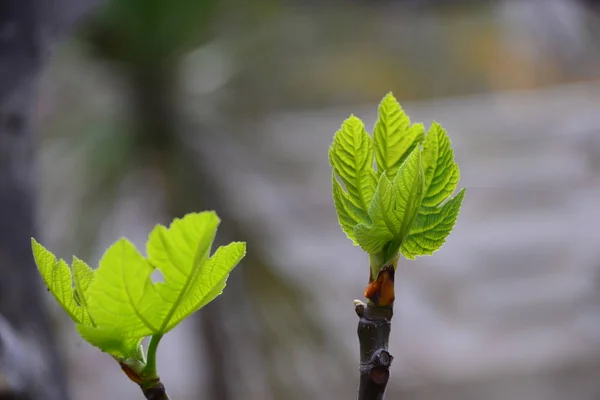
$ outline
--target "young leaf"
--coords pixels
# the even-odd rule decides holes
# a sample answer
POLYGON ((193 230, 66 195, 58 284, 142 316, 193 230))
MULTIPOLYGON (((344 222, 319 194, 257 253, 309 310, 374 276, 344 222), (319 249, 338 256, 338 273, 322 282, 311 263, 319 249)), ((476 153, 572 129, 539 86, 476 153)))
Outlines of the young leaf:
POLYGON ((353 232, 355 238, 360 247, 368 253, 378 253, 383 248, 385 244, 394 239, 396 233, 400 226, 401 222, 394 212, 393 207, 395 202, 392 184, 384 173, 382 173, 369 210, 369 215, 371 219, 372 223, 361 223, 355 226, 353 232))
POLYGON ((75 322, 77 330, 84 339, 120 360, 130 359, 143 360, 144 356, 140 343, 143 338, 150 335, 161 335, 172 329, 187 316, 209 303, 222 292, 229 274, 245 254, 245 243, 235 242, 219 248, 213 256, 209 257, 213 239, 220 221, 213 211, 187 215, 182 219, 175 219, 168 229, 159 225, 153 230, 147 243, 148 259, 143 257, 127 239, 120 239, 106 251, 97 270, 92 270, 87 264, 75 257, 72 265, 73 273, 62 259, 57 261, 55 256, 32 239, 33 253, 41 275, 52 293, 75 322), (164 283, 153 284, 149 276, 158 268, 166 279, 164 283))
MULTIPOLYGON (((203 307, 220 295, 225 287, 228 276, 234 266, 238 264, 245 254, 245 243, 233 242, 228 245, 218 248, 214 255, 207 260, 205 271, 210 271, 210 273, 205 273, 200 275, 199 279, 206 280, 206 287, 213 287, 210 291, 205 294, 200 291, 197 291, 188 297, 182 304, 174 321, 180 320, 203 307)), ((168 328, 169 330, 177 323, 173 322, 168 328)))
POLYGON ((390 92, 380 104, 372 142, 361 121, 353 115, 347 119, 336 134, 328 155, 333 169, 332 183, 333 195, 339 223, 346 235, 377 261, 371 267, 377 269, 379 263, 396 257, 399 251, 409 258, 432 253, 441 247, 455 223, 464 195, 464 191, 449 199, 456 188, 460 175, 448 137, 440 124, 434 123, 425 138, 423 124, 411 124, 410 120, 390 92), (376 173, 371 167, 373 148, 375 153, 376 173))
POLYGON ((141 255, 129 240, 122 238, 108 248, 101 259, 93 281, 88 289, 89 299, 89 310, 99 328, 110 330, 118 330, 125 336, 142 338, 158 332, 160 321, 155 321, 159 317, 157 307, 161 306, 162 301, 155 287, 151 281, 150 276, 154 270, 153 266, 141 255))
POLYGON ((424 191, 424 176, 421 161, 421 150, 417 147, 411 153, 406 160, 401 166, 394 180, 393 184, 396 195, 396 214, 402 215, 400 231, 397 236, 397 240, 401 242, 407 236, 412 225, 420 209, 424 191))
POLYGON ((399 168, 393 182, 389 181, 386 173, 381 176, 368 213, 373 222, 369 225, 362 223, 355 227, 354 231, 356 239, 362 249, 371 254, 380 252, 386 243, 393 241, 399 244, 407 234, 418 212, 423 194, 423 175, 421 167, 421 156, 420 149, 416 148, 399 168))
POLYGON ((87 309, 88 305, 87 298, 88 300, 87 290, 90 284, 93 279, 94 271, 84 262, 76 257, 73 257, 72 269, 73 271, 73 279, 75 286, 75 294, 78 300, 77 300, 80 305, 87 309))
POLYGON ((423 146, 423 162, 425 191, 421 207, 409 235, 402 244, 401 251, 406 258, 414 258, 421 255, 431 255, 441 247, 455 224, 464 196, 464 189, 456 196, 447 201, 441 208, 440 205, 452 194, 456 187, 460 176, 459 169, 455 162, 450 140, 445 131, 439 124, 433 123, 428 133, 423 146))
POLYGON ((122 337, 137 338, 168 332, 186 317, 216 297, 223 287, 225 279, 245 253, 245 243, 233 243, 225 247, 221 247, 213 257, 209 259, 210 249, 220 220, 213 211, 194 214, 188 214, 182 219, 175 219, 169 228, 159 225, 151 233, 147 245, 148 259, 143 258, 128 240, 122 239, 108 249, 102 259, 89 288, 89 310, 99 328, 120 332, 122 337), (152 283, 150 275, 158 268, 164 277, 164 283, 152 283))
POLYGON ((78 332, 87 342, 118 359, 121 360, 132 358, 142 359, 140 345, 143 337, 127 337, 120 331, 118 327, 95 327, 87 325, 76 324, 76 328, 78 332))
POLYGON ((454 156, 450 140, 442 126, 434 122, 429 131, 423 145, 423 161, 425 192, 423 200, 423 206, 428 207, 437 207, 444 200, 453 193, 458 183, 460 177, 460 173, 457 165, 454 161, 454 156))
POLYGON ((381 102, 378 111, 378 118, 374 128, 373 135, 377 170, 377 174, 382 174, 385 170, 389 179, 394 179, 399 167, 403 163, 406 158, 424 139, 424 128, 422 124, 415 124, 411 126, 409 117, 404 112, 392 93, 388 93, 381 102))
POLYGON ((348 193, 348 198, 355 207, 366 212, 368 209, 376 187, 376 180, 375 173, 372 166, 373 160, 373 144, 370 136, 365 130, 364 126, 361 120, 353 115, 342 124, 341 129, 335 134, 333 143, 329 151, 329 160, 335 174, 340 178, 348 193))
POLYGON ((96 328, 88 309, 89 299, 88 289, 94 277, 94 271, 85 263, 74 256, 71 270, 62 259, 57 261, 55 256, 32 238, 32 247, 35 260, 42 277, 52 294, 75 323, 78 330, 84 339, 108 353, 119 358, 127 358, 135 356, 139 351, 140 338, 123 338, 121 333, 114 331, 109 332, 105 329, 96 328))
POLYGON ((427 255, 431 255, 443 245, 447 237, 452 230, 456 222, 465 194, 465 190, 463 187, 456 196, 447 201, 441 208, 435 208, 430 214, 419 214, 409 234, 402 243, 400 251, 407 259, 413 259, 417 256, 427 255))
POLYGON ((91 322, 88 312, 83 304, 76 302, 75 292, 73 288, 73 281, 70 268, 63 259, 57 260, 53 254, 32 238, 31 241, 34 258, 39 271, 46 285, 57 301, 67 313, 73 321, 77 323, 88 324, 91 322))
POLYGON ((378 223, 382 225, 382 229, 385 227, 392 237, 397 237, 400 233, 403 215, 396 213, 397 193, 392 183, 385 174, 382 174, 373 198, 369 212, 372 220, 374 221, 374 225, 378 223))
POLYGON ((157 333, 166 333, 189 315, 207 304, 223 291, 225 282, 231 271, 243 258, 246 250, 245 243, 235 242, 223 247, 219 247, 216 253, 209 258, 213 240, 220 220, 214 211, 190 215, 183 219, 175 219, 168 230, 160 225, 151 232, 147 246, 148 258, 151 264, 162 272, 165 280, 164 284, 157 285, 158 292, 165 304, 164 310, 165 316, 157 333))
POLYGON ((354 233, 353 228, 360 222, 368 222, 371 220, 364 211, 358 208, 350 201, 349 196, 343 189, 341 185, 337 180, 334 173, 332 175, 332 179, 333 197, 339 224, 344 232, 346 233, 347 237, 351 239, 355 245, 357 244, 354 238, 354 233))

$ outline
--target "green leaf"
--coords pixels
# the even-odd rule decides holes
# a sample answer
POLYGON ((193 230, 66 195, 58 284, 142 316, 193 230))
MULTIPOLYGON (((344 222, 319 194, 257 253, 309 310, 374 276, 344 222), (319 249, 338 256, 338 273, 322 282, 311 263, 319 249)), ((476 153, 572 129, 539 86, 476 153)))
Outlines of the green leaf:
POLYGON ((330 163, 333 169, 332 184, 334 203, 341 228, 351 240, 370 255, 372 274, 383 263, 397 258, 399 251, 409 258, 432 253, 441 247, 454 225, 464 197, 464 190, 454 198, 449 198, 456 188, 460 177, 460 172, 455 162, 450 140, 442 127, 434 122, 425 138, 423 124, 411 124, 410 120, 392 94, 388 93, 380 103, 372 141, 361 121, 353 115, 343 123, 342 127, 335 135, 329 154, 330 163), (374 152, 376 171, 372 167, 374 152))
POLYGON ((84 262, 76 257, 73 257, 72 269, 73 271, 73 279, 75 286, 75 295, 77 303, 87 309, 88 305, 87 288, 88 290, 89 286, 93 279, 94 271, 84 262))
POLYGON ((421 255, 431 255, 441 247, 453 228, 457 219, 464 196, 464 189, 455 197, 446 201, 456 188, 460 177, 460 173, 458 167, 454 161, 454 156, 450 140, 442 126, 434 122, 429 131, 423 145, 423 162, 425 194, 417 217, 409 235, 403 243, 400 250, 404 256, 411 259, 421 255))
POLYGON ((111 330, 119 330, 124 336, 141 338, 156 333, 158 329, 156 306, 160 307, 162 301, 150 278, 154 268, 137 250, 129 240, 122 238, 108 248, 101 259, 93 281, 88 289, 89 299, 89 310, 99 328, 111 330))
POLYGON ((186 219, 177 219, 173 222, 168 230, 160 225, 151 233, 147 248, 149 261, 163 273, 165 283, 158 285, 159 294, 166 303, 164 310, 166 314, 157 333, 166 333, 189 315, 204 306, 222 292, 225 282, 231 271, 241 260, 245 256, 246 245, 242 242, 234 242, 224 247, 219 247, 216 253, 209 258, 213 240, 220 221, 215 212, 207 212, 189 215, 186 219))
POLYGON ((386 244, 393 241, 399 245, 407 234, 417 215, 423 194, 423 173, 421 167, 421 153, 419 148, 415 148, 398 170, 393 182, 388 181, 387 174, 381 174, 369 211, 369 216, 373 222, 369 225, 363 223, 356 226, 354 232, 357 241, 363 250, 372 254, 382 251, 386 244))
POLYGON ((329 160, 334 172, 341 180, 347 191, 349 200, 354 207, 366 213, 368 209, 376 187, 376 177, 373 168, 373 146, 372 139, 366 131, 361 120, 352 115, 342 124, 341 129, 335 134, 332 146, 329 151, 329 160))
POLYGON ((460 177, 460 173, 457 165, 454 161, 454 156, 450 140, 445 130, 438 124, 434 122, 429 131, 423 145, 423 162, 425 189, 425 194, 423 200, 423 206, 428 207, 436 207, 455 191, 460 177))
POLYGON ((222 293, 226 285, 227 279, 232 268, 239 263, 244 256, 246 248, 245 243, 239 242, 233 242, 226 246, 219 247, 213 256, 208 259, 205 269, 211 274, 202 274, 199 279, 206 279, 206 287, 213 288, 208 292, 197 291, 188 297, 186 301, 182 303, 176 319, 180 320, 206 305, 222 293))
POLYGON ((343 189, 341 185, 337 180, 334 173, 332 175, 332 179, 333 197, 339 224, 344 232, 346 233, 347 237, 351 239, 355 245, 357 244, 354 238, 354 233, 353 228, 360 222, 370 222, 370 219, 366 212, 358 208, 350 201, 349 196, 343 189))
POLYGON ((90 344, 97 347, 103 351, 119 359, 123 359, 136 358, 141 359, 141 350, 140 345, 143 337, 127 337, 120 331, 118 327, 100 328, 87 325, 77 324, 76 328, 79 334, 90 344))
POLYGON ((127 239, 121 239, 108 249, 102 259, 89 288, 89 309, 99 328, 120 332, 122 337, 139 338, 168 332, 186 317, 206 304, 221 293, 228 275, 245 253, 245 243, 233 243, 225 247, 221 247, 213 257, 209 258, 211 246, 220 220, 213 211, 187 215, 182 219, 175 219, 169 228, 159 225, 151 232, 147 246, 148 259, 144 258, 127 239), (164 283, 153 283, 150 276, 157 268, 164 276, 164 283))
POLYGON ((32 238, 31 241, 34 258, 39 271, 46 285, 55 298, 73 321, 77 323, 89 324, 91 321, 88 312, 83 304, 77 302, 70 268, 63 259, 57 260, 53 254, 32 238))
POLYGON ((169 228, 159 225, 151 232, 147 245, 148 258, 144 258, 129 240, 122 238, 107 249, 100 262, 98 269, 92 270, 86 263, 75 257, 71 269, 62 259, 58 261, 54 255, 32 239, 33 253, 41 275, 52 293, 75 322, 79 334, 91 344, 119 359, 144 359, 140 343, 143 338, 150 335, 161 335, 172 329, 185 318, 210 302, 224 290, 229 273, 245 255, 245 243, 235 242, 217 249, 211 258, 210 251, 220 220, 213 211, 186 215, 183 219, 175 219, 169 228), (150 275, 158 269, 164 277, 164 283, 153 283, 150 275))
POLYGON ((401 223, 398 218, 393 209, 395 193, 391 183, 384 173, 382 174, 378 184, 369 209, 369 215, 371 219, 372 223, 361 223, 355 226, 353 232, 355 238, 360 247, 368 253, 378 253, 383 248, 385 244, 393 240, 395 236, 395 232, 399 229, 401 223))
POLYGON ((382 174, 385 170, 389 179, 394 179, 399 168, 406 158, 424 139, 424 128, 422 124, 415 124, 411 126, 409 117, 405 113, 395 98, 392 93, 388 93, 381 102, 378 111, 378 118, 374 128, 373 138, 374 142, 377 173, 382 174))
POLYGON ((443 245, 447 237, 452 230, 456 222, 465 194, 464 187, 457 195, 446 202, 442 207, 434 209, 432 212, 419 214, 409 234, 402 243, 400 251, 406 258, 413 259, 417 256, 427 255, 431 255, 443 245))
POLYGON ((396 195, 396 213, 402 216, 402 223, 397 238, 401 242, 407 236, 412 225, 419 211, 423 197, 424 191, 424 173, 423 175, 421 152, 418 147, 414 149, 400 168, 394 180, 394 188, 396 195))

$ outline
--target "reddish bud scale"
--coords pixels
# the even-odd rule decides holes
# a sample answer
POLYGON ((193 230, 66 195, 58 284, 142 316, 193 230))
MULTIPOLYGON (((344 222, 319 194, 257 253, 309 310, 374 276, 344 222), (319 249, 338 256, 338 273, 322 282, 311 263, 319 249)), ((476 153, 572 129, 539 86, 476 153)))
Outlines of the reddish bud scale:
POLYGON ((388 307, 392 305, 395 299, 394 284, 394 269, 393 265, 386 265, 379 272, 376 280, 370 282, 365 290, 364 296, 368 299, 375 305, 379 307, 388 307))
POLYGON ((124 363, 119 363, 123 371, 131 381, 135 382, 137 384, 142 384, 143 380, 131 367, 124 363))

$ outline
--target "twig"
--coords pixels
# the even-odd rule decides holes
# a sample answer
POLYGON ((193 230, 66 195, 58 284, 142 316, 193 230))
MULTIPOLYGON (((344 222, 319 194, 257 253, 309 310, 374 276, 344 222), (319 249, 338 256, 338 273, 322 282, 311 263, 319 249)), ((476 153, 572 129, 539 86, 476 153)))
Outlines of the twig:
POLYGON ((144 395, 147 400, 170 400, 170 399, 163 384, 159 380, 152 387, 144 388, 141 384, 142 391, 144 395))
POLYGON ((383 267, 376 280, 370 283, 364 295, 369 299, 368 305, 355 299, 355 310, 359 318, 357 331, 360 345, 360 376, 358 396, 358 400, 382 400, 390 377, 390 368, 393 357, 388 351, 389 336, 391 328, 391 320, 393 316, 393 309, 394 293, 393 289, 394 273, 394 265, 383 267))
POLYGON ((144 377, 142 372, 137 369, 137 363, 131 364, 127 362, 119 362, 120 367, 130 380, 139 385, 146 399, 151 400, 170 400, 165 388, 158 376, 150 377, 144 377))
POLYGON ((142 371, 142 376, 150 379, 154 379, 158 377, 157 372, 156 365, 157 349, 161 339, 162 339, 163 334, 152 335, 148 348, 146 365, 144 367, 142 371))
POLYGON ((156 358, 158 345, 163 335, 158 334, 152 336, 149 345, 147 355, 147 360, 145 363, 139 360, 132 360, 118 361, 121 368, 130 380, 138 384, 147 400, 170 400, 165 388, 157 373, 156 364, 156 358))
POLYGON ((147 354, 148 357, 146 365, 142 371, 143 381, 139 384, 147 400, 170 400, 165 388, 157 374, 156 365, 156 356, 158 345, 163 335, 153 335, 150 341, 147 354))

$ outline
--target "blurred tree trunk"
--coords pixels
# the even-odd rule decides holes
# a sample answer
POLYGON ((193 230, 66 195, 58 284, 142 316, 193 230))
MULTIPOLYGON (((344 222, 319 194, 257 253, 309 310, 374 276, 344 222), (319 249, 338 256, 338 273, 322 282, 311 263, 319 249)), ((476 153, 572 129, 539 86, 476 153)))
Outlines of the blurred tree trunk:
POLYGON ((35 91, 33 82, 21 82, 10 96, 4 96, 0 105, 0 274, 0 316, 5 319, 0 329, 0 372, 5 381, 4 391, 23 396, 16 398, 60 400, 67 398, 65 381, 53 336, 53 330, 46 313, 42 295, 44 291, 31 254, 30 237, 35 236, 34 209, 34 139, 32 127, 32 107, 35 91))
POLYGON ((63 400, 68 399, 66 382, 53 334, 53 330, 44 305, 44 291, 31 254, 30 239, 35 235, 35 170, 34 131, 33 127, 37 80, 42 67, 43 53, 58 34, 63 33, 88 9, 92 2, 88 0, 81 1, 74 9, 65 6, 68 16, 64 19, 51 19, 62 15, 58 8, 53 9, 51 3, 56 6, 56 1, 39 3, 35 0, 1 0, 0 5, 0 277, 0 376, 0 399, 63 400), (41 15, 41 9, 54 13, 41 15))

